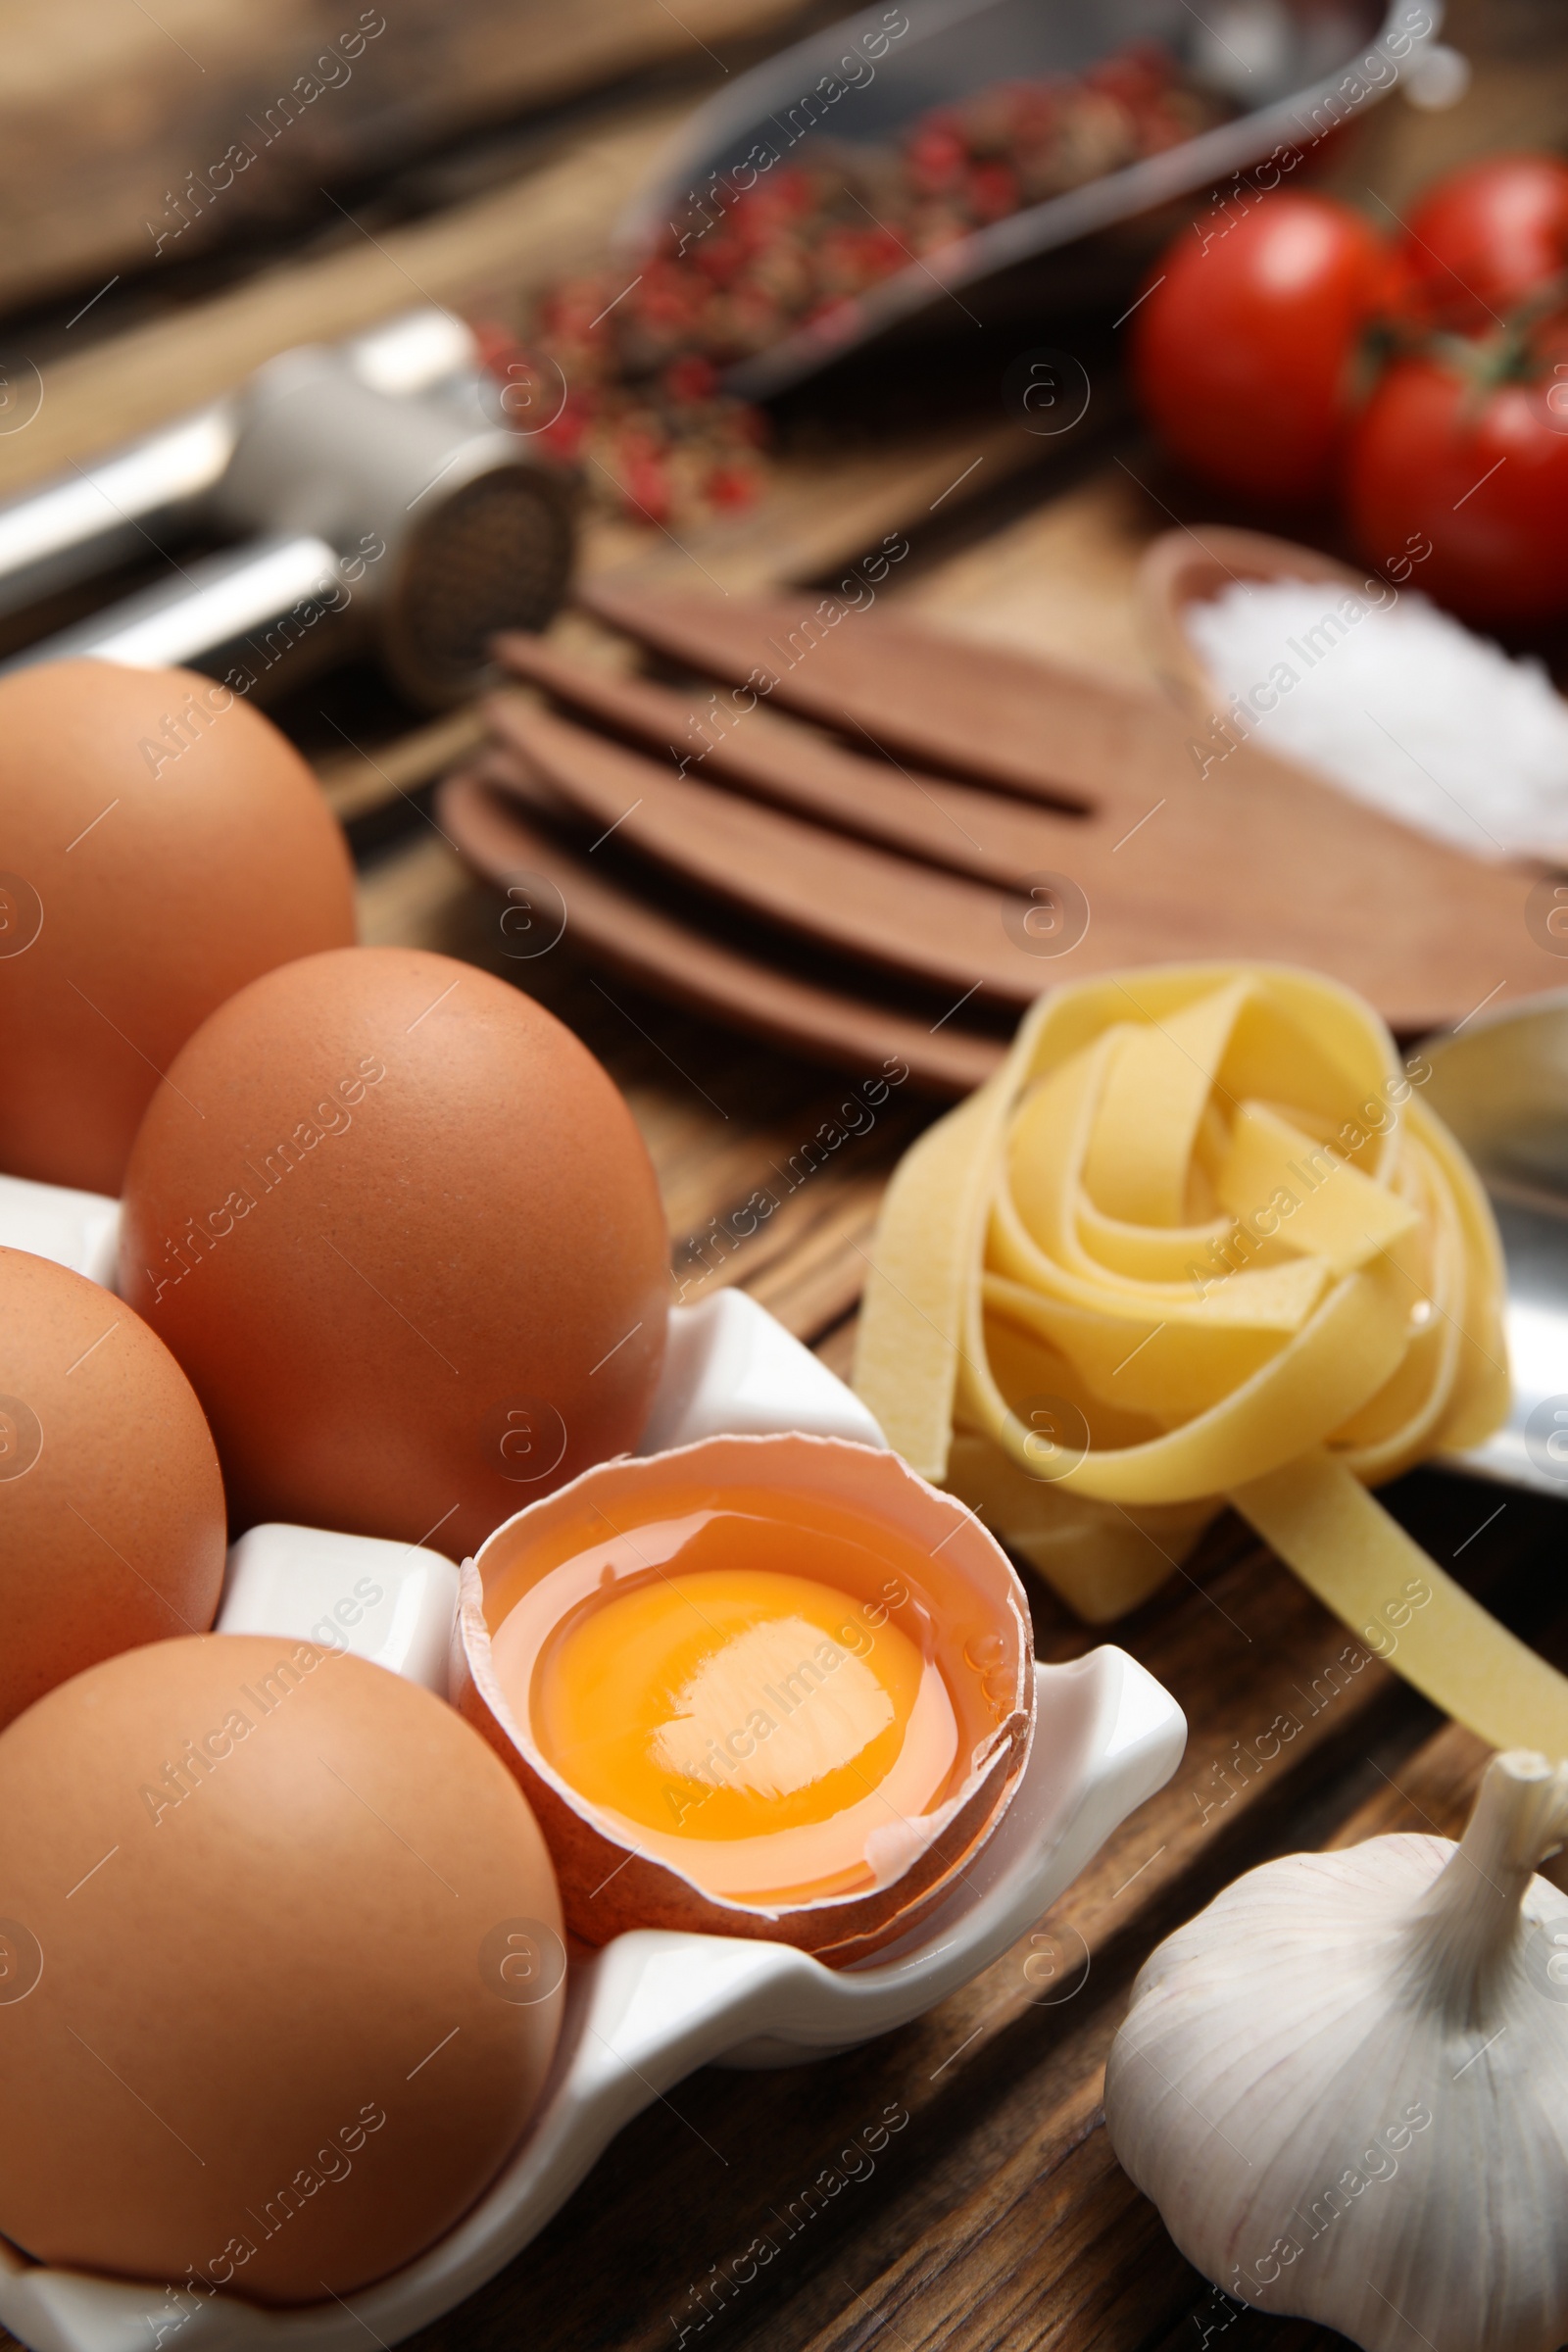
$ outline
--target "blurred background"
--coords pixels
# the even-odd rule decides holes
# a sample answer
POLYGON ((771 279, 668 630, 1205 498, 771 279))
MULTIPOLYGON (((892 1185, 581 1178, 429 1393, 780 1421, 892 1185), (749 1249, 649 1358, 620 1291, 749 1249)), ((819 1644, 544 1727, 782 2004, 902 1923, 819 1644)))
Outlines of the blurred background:
MULTIPOLYGON (((12 0, 1 14, 0 183, 11 233, 0 245, 0 495, 61 472, 215 397, 287 346, 351 333, 424 301, 481 325, 496 352, 559 281, 604 267, 613 229, 696 107, 838 13, 754 0, 592 0, 566 9, 537 0, 320 1, 56 0, 48 7, 12 0)), ((721 536, 793 529, 798 576, 855 537, 843 503, 876 520, 869 483, 895 444, 1003 430, 1011 404, 1011 441, 934 517, 899 586, 917 601, 919 569, 1009 514, 1046 507, 1050 517, 1014 551, 1030 584, 1006 630, 1033 644, 1142 670, 1128 616, 1124 577, 1134 544, 1169 518, 1106 460, 1120 433, 1137 437, 1111 324, 1170 224, 1169 207, 1129 230, 1072 245, 1046 275, 994 274, 956 301, 934 299, 914 337, 898 335, 768 402, 766 481, 732 484, 734 512, 701 514, 721 536), (1095 393, 1082 426, 1049 439, 1032 432, 1001 383, 1009 362, 1040 338, 1064 346, 1090 369, 1095 393), (803 514, 813 502, 841 508, 837 534, 803 514), (794 471, 790 523, 781 524, 779 466, 794 471)), ((1568 25, 1549 0, 1454 0, 1440 36, 1469 67, 1462 93, 1439 86, 1440 111, 1398 89, 1315 147, 1301 175, 1385 220, 1441 171, 1498 149, 1555 146, 1568 126, 1568 25)), ((1085 60, 1124 42, 1140 12, 1113 5, 1052 8, 1029 14, 1070 26, 1085 60)), ((1250 34, 1271 12, 1231 3, 1208 13, 1210 64, 1236 60, 1232 96, 1246 103, 1250 34)), ((599 498, 600 528, 657 537, 658 497, 599 498)), ((1302 13, 1349 50, 1355 12, 1312 5, 1302 13)), ((1185 514, 1190 487, 1161 460, 1151 492, 1185 514)), ((57 626, 84 608, 80 597, 43 616, 57 626)), ((512 422, 539 392, 531 383, 508 405, 512 422)), ((41 623, 5 622, 13 646, 41 623)), ((1194 216, 1213 203, 1206 187, 1185 201, 1194 216)), ((928 499, 892 501, 926 521, 928 499)))

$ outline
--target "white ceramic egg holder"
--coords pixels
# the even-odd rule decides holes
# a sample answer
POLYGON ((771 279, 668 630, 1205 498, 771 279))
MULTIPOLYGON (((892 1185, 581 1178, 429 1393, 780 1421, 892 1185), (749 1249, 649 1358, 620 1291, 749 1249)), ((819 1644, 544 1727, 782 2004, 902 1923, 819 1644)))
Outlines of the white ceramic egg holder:
MULTIPOLYGON (((934 2006, 1007 1952, 1056 1900, 1112 1832, 1173 1774, 1185 1746, 1186 1719, 1164 1689, 1124 1651, 1106 1644, 1066 1666, 1037 1665, 1038 1721, 1026 1775, 998 1831, 937 1912, 874 1959, 836 1971, 785 1945, 699 1934, 635 1931, 569 1966, 565 2019, 550 2079, 522 2143, 466 2219, 411 2265, 344 2301, 283 2310, 36 2266, 0 2241, 0 2322, 35 2352, 363 2352, 367 2335, 389 2346, 454 2308, 515 2256, 563 2205, 621 2126, 700 2065, 793 2066, 900 2027, 934 2006)), ((418 1545, 273 1524, 253 1529, 231 1547, 217 1630, 325 1639, 447 1695, 459 1577, 453 1562, 418 1545)), ((641 1448, 645 1454, 715 1435, 794 1430, 883 1446, 881 1432, 855 1395, 747 1295, 728 1289, 692 1307, 673 1308, 665 1368, 641 1448)), ((118 1203, 0 1175, 0 1244, 29 1250, 109 1285, 114 1267, 118 1203)))

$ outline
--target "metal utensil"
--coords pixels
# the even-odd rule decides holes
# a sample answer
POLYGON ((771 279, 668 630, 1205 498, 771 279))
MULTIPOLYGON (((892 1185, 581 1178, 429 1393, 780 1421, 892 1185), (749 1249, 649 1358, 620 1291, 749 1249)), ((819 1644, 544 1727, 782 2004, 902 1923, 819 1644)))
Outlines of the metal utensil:
POLYGON ((172 563, 169 577, 23 651, 7 667, 86 655, 141 666, 199 664, 248 692, 372 637, 393 681, 417 704, 437 708, 469 694, 489 672, 489 637, 501 627, 540 628, 564 598, 571 554, 570 514, 558 481, 527 461, 486 392, 469 330, 444 312, 414 312, 339 346, 308 346, 278 355, 235 393, 103 460, 0 506, 0 612, 12 612, 148 550, 166 554, 200 531, 237 538, 223 552, 172 563))
POLYGON ((1188 78, 1247 110, 1207 132, 1010 216, 917 260, 728 371, 727 387, 747 398, 769 398, 959 288, 1226 179, 1279 149, 1307 146, 1353 110, 1341 85, 1379 40, 1396 36, 1385 91, 1438 30, 1442 7, 1428 0, 1425 32, 1413 35, 1402 0, 1216 0, 1200 12, 1176 0, 916 0, 893 10, 879 4, 798 43, 736 80, 694 114, 618 224, 618 241, 633 254, 653 247, 670 225, 697 236, 739 172, 741 188, 757 184, 759 171, 823 145, 887 146, 920 114, 998 82, 1078 73, 1127 40, 1154 37, 1177 59, 1188 78))
POLYGON ((1456 1032, 1426 1042, 1421 1050, 1433 1068, 1423 1096, 1477 1163, 1497 1219, 1507 1270, 1506 1323, 1513 1393, 1508 1422, 1482 1446, 1446 1458, 1447 1465, 1490 1480, 1568 1498, 1568 987, 1473 1016, 1456 1032))

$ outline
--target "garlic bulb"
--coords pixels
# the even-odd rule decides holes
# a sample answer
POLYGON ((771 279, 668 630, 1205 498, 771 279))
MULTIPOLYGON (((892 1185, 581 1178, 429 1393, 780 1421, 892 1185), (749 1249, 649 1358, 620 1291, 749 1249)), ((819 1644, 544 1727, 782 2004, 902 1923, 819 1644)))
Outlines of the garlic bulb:
POLYGON ((1107 2066, 1104 2105, 1111 2142, 1124 2169, 1157 2206, 1180 2251, 1224 2291, 1263 2310, 1327 2323, 1370 2352, 1555 2352, 1568 2336, 1568 1897, 1533 1873, 1568 1829, 1568 1768, 1518 1750, 1492 1760, 1461 1843, 1424 1836, 1384 1836, 1343 1852, 1294 1855, 1253 1869, 1156 1949, 1141 1973, 1107 2066))

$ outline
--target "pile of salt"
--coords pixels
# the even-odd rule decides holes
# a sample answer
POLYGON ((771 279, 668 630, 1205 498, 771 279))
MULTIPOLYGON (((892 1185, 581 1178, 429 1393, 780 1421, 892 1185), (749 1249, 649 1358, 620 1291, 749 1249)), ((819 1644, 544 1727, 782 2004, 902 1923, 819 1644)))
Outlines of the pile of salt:
POLYGON ((1398 594, 1384 580, 1368 580, 1364 591, 1339 589, 1333 582, 1287 579, 1237 581, 1211 601, 1188 606, 1185 626, 1200 660, 1228 705, 1215 715, 1235 733, 1254 734, 1269 750, 1316 768, 1349 794, 1421 830, 1482 857, 1568 852, 1568 709, 1536 660, 1513 660, 1416 594, 1398 594))

